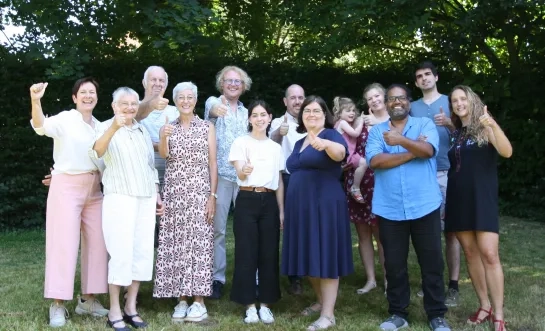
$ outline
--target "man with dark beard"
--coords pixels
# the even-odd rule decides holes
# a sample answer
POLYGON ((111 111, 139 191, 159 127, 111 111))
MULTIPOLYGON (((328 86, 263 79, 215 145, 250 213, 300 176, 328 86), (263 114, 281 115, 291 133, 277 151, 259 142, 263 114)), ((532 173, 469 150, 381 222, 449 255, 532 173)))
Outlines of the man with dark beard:
POLYGON ((375 183, 372 207, 372 212, 378 217, 380 237, 384 250, 388 300, 390 317, 380 325, 380 329, 393 331, 408 327, 407 319, 410 296, 407 262, 410 237, 418 258, 422 276, 422 288, 424 292, 424 305, 432 331, 451 331, 443 316, 446 312, 443 273, 444 268, 441 245, 440 207, 442 199, 436 177, 436 158, 438 150, 439 138, 435 124, 428 118, 417 118, 409 116, 410 110, 410 91, 405 85, 393 84, 387 90, 385 100, 390 120, 373 127, 369 135, 366 148, 367 162, 375 172, 375 183))

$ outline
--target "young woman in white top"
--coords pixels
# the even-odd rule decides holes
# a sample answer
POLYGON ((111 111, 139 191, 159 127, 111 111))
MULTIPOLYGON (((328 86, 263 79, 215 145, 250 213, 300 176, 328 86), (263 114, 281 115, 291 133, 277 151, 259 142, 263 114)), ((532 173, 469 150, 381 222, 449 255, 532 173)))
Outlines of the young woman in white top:
POLYGON ((46 118, 42 112, 41 100, 47 87, 47 83, 39 83, 31 85, 30 92, 32 108, 32 117, 31 124, 37 134, 47 136, 54 139, 53 157, 54 163, 47 202, 46 219, 46 256, 44 297, 53 299, 54 303, 49 307, 50 327, 60 327, 65 325, 67 313, 63 300, 72 300, 77 260, 81 236, 81 285, 82 297, 78 299, 76 313, 97 316, 105 316, 108 312, 92 295, 107 292, 107 253, 102 233, 102 204, 103 196, 100 190, 100 162, 94 162, 88 155, 88 149, 94 140, 99 121, 91 115, 97 103, 98 82, 88 77, 77 80, 72 90, 72 97, 76 108, 46 118))
POLYGON ((285 161, 280 146, 266 136, 272 120, 272 113, 268 105, 263 100, 256 100, 249 106, 249 134, 235 139, 230 149, 229 160, 236 170, 239 190, 235 205, 233 232, 235 237, 235 263, 230 300, 247 306, 245 323, 255 323, 261 321, 267 324, 274 323, 274 318, 268 304, 274 304, 280 297, 279 274, 279 237, 283 222, 283 211, 284 191, 281 172, 285 167, 285 161), (257 300, 260 304, 259 315, 255 305, 256 297, 256 271, 258 271, 259 289, 257 300))

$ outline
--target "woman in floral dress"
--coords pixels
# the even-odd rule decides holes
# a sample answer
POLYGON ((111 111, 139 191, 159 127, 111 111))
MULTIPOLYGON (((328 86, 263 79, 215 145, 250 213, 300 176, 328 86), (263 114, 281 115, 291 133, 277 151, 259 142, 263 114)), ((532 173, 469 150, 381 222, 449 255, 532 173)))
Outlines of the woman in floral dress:
POLYGON ((174 102, 180 113, 180 117, 172 122, 167 119, 160 132, 159 153, 166 158, 165 184, 163 192, 165 207, 165 214, 161 220, 159 235, 159 244, 156 265, 156 276, 153 297, 178 297, 179 301, 172 316, 173 321, 184 321, 199 322, 209 317, 202 297, 211 295, 213 252, 213 220, 216 202, 217 173, 215 128, 210 122, 200 119, 194 112, 197 96, 197 87, 189 81, 177 85, 174 89, 173 96, 174 102), (192 306, 188 305, 187 297, 195 297, 192 306))

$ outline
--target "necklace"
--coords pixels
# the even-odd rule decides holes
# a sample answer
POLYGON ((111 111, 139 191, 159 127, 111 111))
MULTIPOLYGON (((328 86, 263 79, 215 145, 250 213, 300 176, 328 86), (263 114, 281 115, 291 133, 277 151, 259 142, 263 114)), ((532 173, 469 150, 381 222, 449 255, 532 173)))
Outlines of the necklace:
POLYGON ((467 129, 466 127, 462 127, 454 145, 455 150, 456 168, 456 172, 460 172, 461 162, 461 154, 460 150, 462 145, 466 142, 467 138, 467 129))

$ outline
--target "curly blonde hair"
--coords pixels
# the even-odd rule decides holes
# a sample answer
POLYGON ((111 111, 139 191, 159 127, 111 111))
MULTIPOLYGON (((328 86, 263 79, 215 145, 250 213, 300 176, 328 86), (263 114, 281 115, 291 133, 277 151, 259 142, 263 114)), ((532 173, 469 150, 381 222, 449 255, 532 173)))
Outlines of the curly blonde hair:
POLYGON ((336 123, 340 118, 340 116, 343 110, 352 108, 353 107, 357 116, 359 116, 359 111, 356 107, 356 105, 353 100, 347 97, 340 97, 338 96, 334 98, 333 103, 333 107, 332 109, 334 117, 334 122, 336 123))
POLYGON ((239 74, 243 83, 242 85, 244 89, 244 92, 249 91, 251 87, 252 83, 252 80, 246 72, 242 69, 236 66, 235 66, 229 65, 231 66, 225 66, 216 76, 216 86, 217 90, 221 93, 223 93, 223 85, 222 87, 224 75, 229 71, 233 71, 239 74))
MULTIPOLYGON (((488 144, 488 137, 485 126, 482 125, 480 121, 480 116, 484 115, 484 104, 479 97, 469 86, 463 85, 456 85, 451 91, 449 95, 449 108, 453 125, 459 130, 462 126, 462 122, 459 116, 455 114, 454 110, 453 110, 451 98, 454 91, 459 90, 463 91, 467 97, 469 117, 470 118, 469 125, 467 125, 467 134, 478 143, 478 146, 488 144)), ((487 114, 491 117, 490 113, 487 114)))

